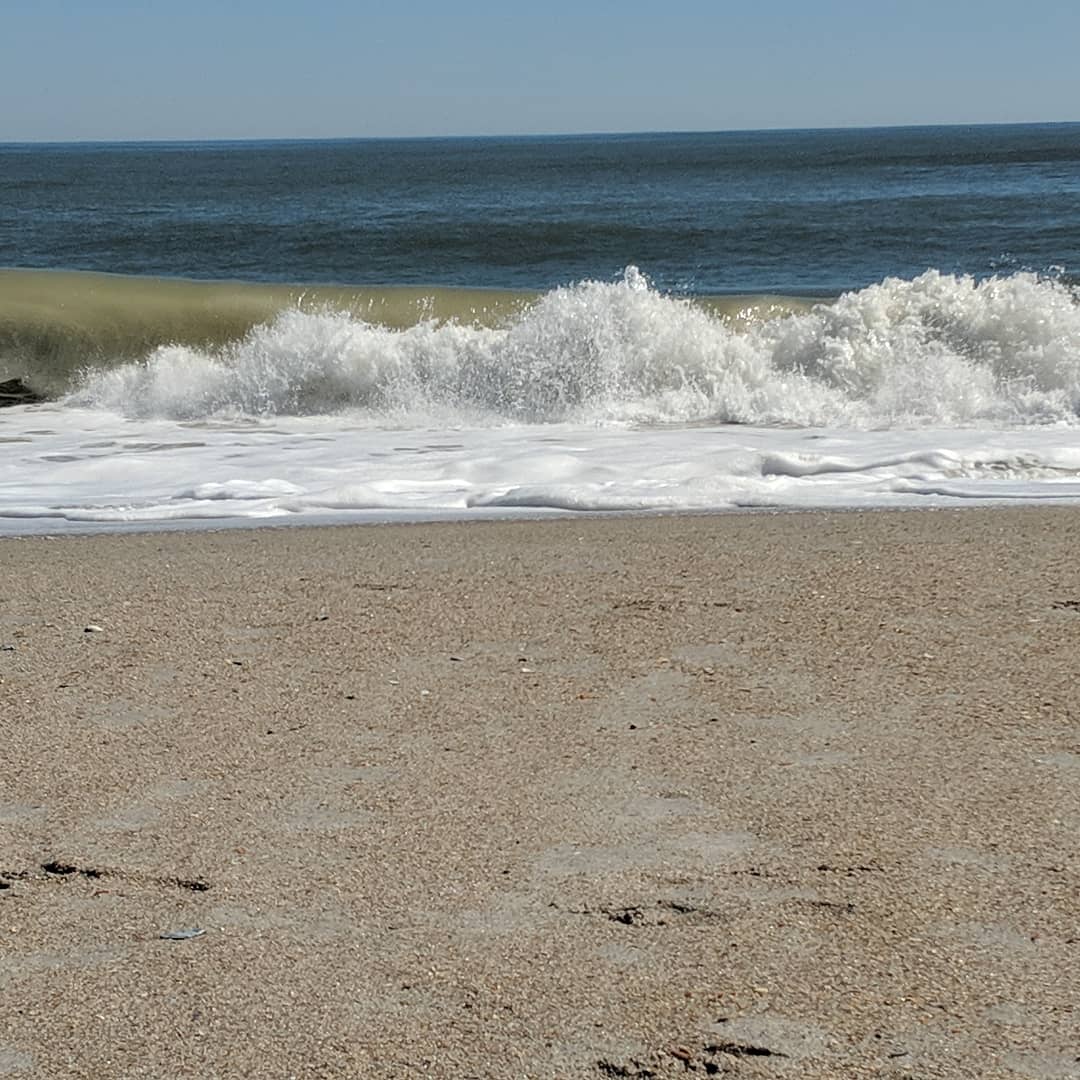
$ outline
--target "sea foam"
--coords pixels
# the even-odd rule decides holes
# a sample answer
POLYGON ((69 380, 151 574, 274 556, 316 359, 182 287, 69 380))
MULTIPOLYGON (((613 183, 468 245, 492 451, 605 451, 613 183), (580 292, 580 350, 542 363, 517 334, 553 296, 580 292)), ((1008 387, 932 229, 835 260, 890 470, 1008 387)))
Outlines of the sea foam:
POLYGON ((800 314, 746 320, 738 327, 690 301, 661 294, 632 266, 614 283, 590 281, 546 292, 520 314, 495 327, 429 320, 404 328, 387 328, 341 312, 287 310, 236 342, 211 349, 174 345, 156 348, 140 362, 86 371, 65 404, 116 411, 130 417, 196 420, 350 413, 350 422, 375 427, 676 424, 726 423, 843 428, 1077 424, 1080 411, 1080 306, 1071 287, 1028 272, 981 281, 931 270, 911 280, 890 279, 800 314))
POLYGON ((394 329, 341 312, 286 310, 230 344, 207 349, 177 344, 153 349, 141 362, 91 368, 65 400, 4 409, 5 454, 0 455, 0 532, 70 528, 445 518, 578 512, 664 512, 762 508, 944 506, 982 502, 1080 502, 1080 308, 1067 285, 1026 273, 980 282, 930 271, 912 280, 892 279, 802 312, 766 319, 755 306, 740 319, 724 318, 696 303, 660 294, 632 268, 616 283, 588 282, 548 292, 495 327, 430 319, 394 329))

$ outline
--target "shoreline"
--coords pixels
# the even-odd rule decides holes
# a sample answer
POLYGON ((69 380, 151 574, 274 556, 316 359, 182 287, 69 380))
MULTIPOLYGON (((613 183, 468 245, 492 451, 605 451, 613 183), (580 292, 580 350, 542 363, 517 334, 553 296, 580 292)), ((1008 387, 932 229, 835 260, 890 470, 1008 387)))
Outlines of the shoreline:
POLYGON ((420 529, 472 525, 480 526, 535 525, 581 521, 618 524, 669 520, 744 517, 822 516, 830 517, 925 514, 934 515, 1056 513, 1080 513, 1080 502, 1039 500, 988 502, 969 501, 954 505, 886 505, 813 507, 791 506, 759 507, 734 506, 720 509, 638 510, 572 510, 515 508, 511 510, 476 508, 458 516, 442 516, 439 510, 426 517, 375 517, 383 511, 370 511, 371 517, 344 519, 332 513, 322 516, 285 517, 272 523, 257 518, 186 519, 126 523, 118 527, 116 522, 81 522, 52 532, 44 525, 40 531, 0 532, 0 546, 9 541, 158 536, 177 534, 214 535, 235 532, 273 532, 311 529, 316 531, 385 528, 420 529))
POLYGON ((425 523, 390 529, 268 527, 54 536, 51 543, 2 545, 0 572, 0 740, 6 755, 0 814, 0 1076, 686 1077, 997 1076, 1049 1080, 1075 1076, 1080 1023, 1072 986, 1079 946, 1075 901, 1080 881, 1080 731, 1075 710, 1075 659, 1080 653, 1079 507, 963 508, 932 513, 783 511, 425 523))

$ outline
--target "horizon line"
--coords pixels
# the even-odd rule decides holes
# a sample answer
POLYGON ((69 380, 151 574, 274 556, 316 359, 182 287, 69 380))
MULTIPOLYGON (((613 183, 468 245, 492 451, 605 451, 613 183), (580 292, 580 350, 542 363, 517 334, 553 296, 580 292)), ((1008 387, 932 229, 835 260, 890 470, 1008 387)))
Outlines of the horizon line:
POLYGON ((344 135, 198 136, 129 137, 109 138, 98 137, 60 138, 0 139, 0 146, 142 145, 195 144, 373 142, 576 139, 686 135, 791 134, 804 133, 892 131, 930 129, 1025 127, 1057 127, 1080 126, 1080 120, 1042 120, 1038 121, 955 121, 932 123, 865 124, 799 127, 780 126, 768 127, 743 127, 723 129, 633 129, 581 131, 512 133, 498 132, 466 134, 459 133, 396 135, 344 135))

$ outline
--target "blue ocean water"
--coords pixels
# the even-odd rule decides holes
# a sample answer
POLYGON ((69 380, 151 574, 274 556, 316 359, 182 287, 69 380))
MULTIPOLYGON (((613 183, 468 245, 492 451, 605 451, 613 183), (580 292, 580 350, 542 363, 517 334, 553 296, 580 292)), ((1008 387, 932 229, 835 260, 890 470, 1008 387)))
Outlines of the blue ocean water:
POLYGON ((584 279, 612 280, 628 263, 641 267, 658 288, 686 294, 755 293, 831 296, 894 276, 910 279, 928 269, 979 277, 1022 270, 1080 274, 1080 124, 556 137, 234 143, 0 145, 0 266, 96 270, 110 273, 305 283, 408 284, 542 290, 584 279))

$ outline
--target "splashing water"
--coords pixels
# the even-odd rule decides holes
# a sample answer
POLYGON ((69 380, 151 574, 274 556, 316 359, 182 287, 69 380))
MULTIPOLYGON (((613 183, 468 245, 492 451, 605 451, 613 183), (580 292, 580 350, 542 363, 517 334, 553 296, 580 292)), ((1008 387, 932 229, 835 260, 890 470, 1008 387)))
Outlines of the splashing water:
POLYGON ((930 271, 912 280, 891 279, 801 314, 755 321, 740 330, 694 303, 657 293, 632 266, 618 283, 587 282, 547 292, 518 316, 496 328, 428 320, 404 329, 390 329, 336 312, 286 311, 237 342, 211 351, 178 345, 157 348, 142 362, 86 372, 65 404, 117 411, 130 417, 186 420, 350 413, 354 422, 396 427, 561 424, 597 425, 734 423, 760 425, 851 427, 1077 424, 1080 411, 1080 306, 1068 285, 1026 272, 982 281, 930 271))
POLYGON ((287 310, 232 343, 211 348, 174 345, 155 348, 140 362, 86 370, 75 390, 59 401, 4 410, 6 453, 0 457, 0 532, 218 522, 331 521, 574 512, 717 510, 739 507, 933 506, 985 502, 1080 502, 1080 307, 1068 285, 1025 273, 983 281, 928 272, 912 280, 891 279, 800 313, 727 321, 703 306, 660 294, 632 267, 617 283, 588 282, 551 291, 494 327, 429 319, 396 330, 334 311, 287 310))

